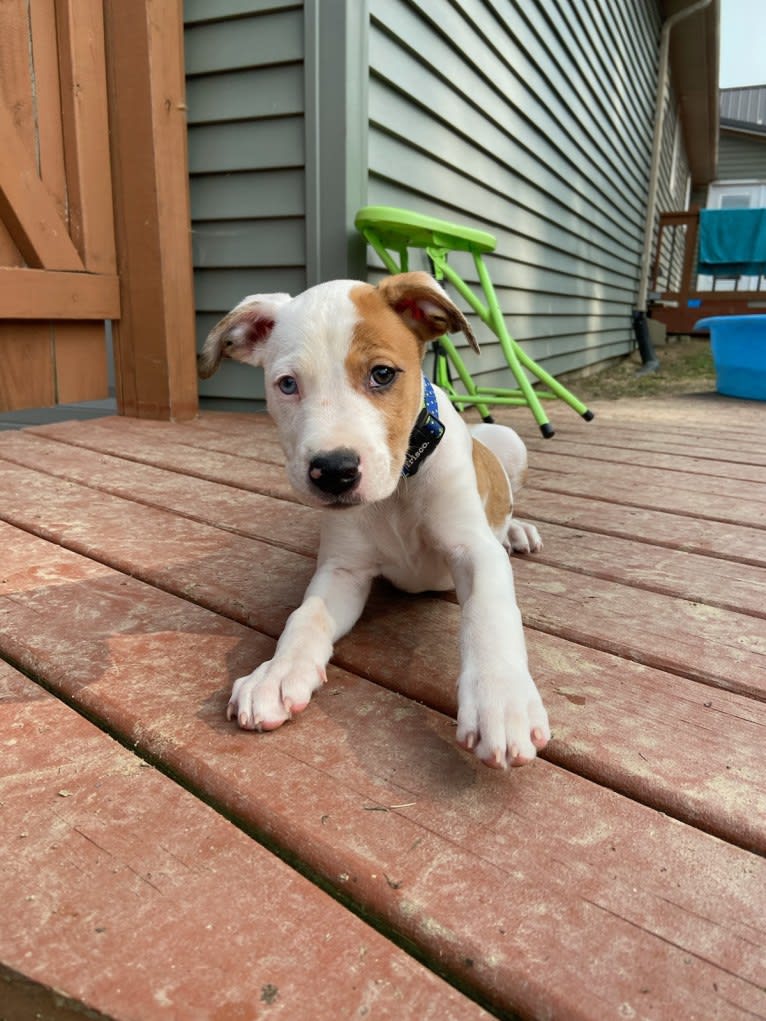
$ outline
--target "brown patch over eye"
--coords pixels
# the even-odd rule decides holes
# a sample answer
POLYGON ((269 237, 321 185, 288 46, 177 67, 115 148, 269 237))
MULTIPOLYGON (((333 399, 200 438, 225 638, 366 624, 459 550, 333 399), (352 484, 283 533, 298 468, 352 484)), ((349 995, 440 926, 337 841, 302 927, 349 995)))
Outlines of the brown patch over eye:
POLYGON ((422 405, 421 347, 413 334, 373 288, 367 285, 360 285, 352 290, 351 297, 359 312, 360 318, 355 327, 345 364, 347 376, 353 388, 367 396, 379 410, 385 421, 389 446, 395 458, 403 460, 408 446, 411 429, 422 405), (389 366, 398 371, 389 386, 374 388, 369 386, 372 369, 380 366, 389 366))

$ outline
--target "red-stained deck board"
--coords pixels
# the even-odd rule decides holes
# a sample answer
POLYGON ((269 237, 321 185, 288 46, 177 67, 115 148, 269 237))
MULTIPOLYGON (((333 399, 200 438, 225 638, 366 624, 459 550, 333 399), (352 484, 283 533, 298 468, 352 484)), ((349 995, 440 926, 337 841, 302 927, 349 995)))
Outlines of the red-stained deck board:
MULTIPOLYGON (((699 485, 704 485, 704 477, 708 476, 752 482, 761 485, 766 485, 766 459, 759 450, 743 449, 741 444, 712 450, 690 443, 683 445, 648 443, 639 436, 628 433, 614 439, 611 444, 581 438, 577 441, 563 437, 555 448, 559 456, 573 457, 579 460, 613 462, 642 467, 659 468, 674 471, 703 475, 699 485)), ((535 453, 539 452, 530 444, 535 453)))
MULTIPOLYGON (((613 502, 735 524, 766 528, 766 487, 741 479, 723 479, 690 472, 638 467, 629 464, 560 455, 548 444, 535 451, 529 476, 529 487, 556 493, 598 497, 613 502)), ((123 433, 106 419, 88 423, 74 422, 35 427, 29 433, 160 466, 176 471, 290 500, 296 499, 284 477, 270 462, 257 460, 257 437, 264 429, 256 430, 250 456, 192 447, 191 437, 200 430, 193 424, 173 426, 145 433, 132 424, 123 433), (185 437, 183 441, 168 439, 170 435, 185 437)))
MULTIPOLYGON (((199 479, 192 480, 181 474, 30 434, 28 431, 5 434, 0 452, 2 459, 152 506, 307 554, 313 554, 318 547, 319 517, 315 511, 291 502, 279 502, 252 492, 199 479)), ((666 547, 762 567, 766 566, 766 541, 749 526, 717 523, 715 527, 701 519, 538 490, 529 486, 522 491, 517 505, 519 515, 539 522, 549 557, 552 533, 541 523, 550 522, 642 542, 647 558, 662 556, 662 552, 650 547, 666 547)), ((730 568, 711 563, 708 570, 716 576, 716 590, 719 594, 719 574, 733 575, 736 588, 743 584, 736 563, 730 568)), ((620 564, 610 553, 606 561, 610 569, 620 570, 620 564)), ((672 586, 678 579, 672 575, 668 580, 672 586)), ((675 594, 683 594, 681 587, 676 585, 675 594)), ((201 421, 195 433, 203 432, 201 421)))
POLYGON ((4 565, 2 651, 163 764, 207 799, 301 859, 343 894, 420 946, 421 952, 501 1009, 532 1017, 602 1018, 630 1008, 637 1017, 735 1017, 766 1013, 762 919, 766 873, 764 861, 543 761, 508 775, 487 771, 455 747, 450 720, 338 669, 302 720, 267 736, 242 733, 222 719, 229 676, 267 654, 272 643, 228 620, 3 524, 0 542, 10 553, 4 565))
POLYGON ((530 470, 529 485, 537 490, 576 496, 595 497, 620 504, 681 514, 699 518, 709 522, 750 526, 766 530, 766 500, 750 498, 754 487, 741 482, 735 484, 741 488, 739 492, 714 493, 705 485, 683 487, 682 473, 674 473, 672 479, 659 470, 651 470, 651 476, 638 477, 638 471, 648 473, 647 469, 633 469, 612 464, 605 467, 602 461, 598 471, 589 475, 573 466, 569 471, 545 471, 538 467, 530 470))
MULTIPOLYGON (((716 399, 716 409, 710 414, 701 401, 691 401, 695 410, 694 419, 683 432, 662 420, 665 413, 673 415, 679 406, 677 400, 667 405, 654 399, 650 402, 609 402, 595 407, 598 423, 586 423, 554 402, 547 405, 549 411, 556 412, 556 447, 561 454, 569 443, 585 443, 594 447, 622 445, 628 449, 656 449, 687 455, 704 450, 704 457, 720 456, 735 461, 742 459, 754 464, 766 464, 762 446, 763 407, 733 401, 735 414, 730 421, 750 420, 756 428, 741 426, 721 426, 720 399, 716 399)), ((172 424, 171 428, 192 426, 192 432, 217 432, 247 440, 267 433, 273 426, 267 415, 206 411, 201 418, 191 423, 172 424)), ((541 438, 538 427, 526 409, 503 409, 498 407, 492 410, 495 417, 511 426, 523 436, 530 450, 545 450, 551 447, 550 442, 541 438)), ((478 414, 469 409, 464 416, 470 423, 480 421, 478 414)))
MULTIPOLYGON (((602 485, 631 483, 636 488, 653 490, 659 486, 670 486, 674 489, 687 494, 689 499, 698 495, 705 498, 739 499, 748 501, 747 506, 760 504, 762 512, 766 513, 766 488, 758 479, 742 478, 725 478, 682 467, 683 459, 679 459, 675 469, 669 469, 665 464, 646 466, 633 463, 630 451, 624 458, 616 457, 606 460, 583 454, 577 457, 553 451, 548 447, 535 459, 533 471, 536 475, 555 474, 574 474, 579 478, 585 480, 597 478, 602 485)), ((752 468, 748 475, 757 473, 759 468, 752 468)), ((656 460, 665 460, 657 454, 656 460)))
POLYGON ((197 448, 184 443, 163 438, 128 425, 124 432, 106 427, 98 419, 88 422, 75 421, 35 427, 29 430, 32 435, 46 436, 127 459, 170 469, 190 477, 190 493, 195 478, 224 483, 278 498, 296 502, 297 498, 283 472, 275 469, 273 464, 237 454, 197 448))
POLYGON ((766 632, 762 619, 705 604, 668 596, 644 589, 633 590, 622 584, 580 574, 574 576, 531 558, 523 558, 515 566, 517 584, 523 595, 523 617, 530 626, 633 660, 696 679, 708 684, 760 698, 766 698, 766 632))
MULTIPOLYGON (((13 583, 33 579, 0 603, 0 649, 132 742, 136 742, 203 797, 319 875, 382 926, 402 932, 424 959, 463 982, 474 994, 522 1017, 763 1017, 763 863, 747 850, 766 851, 766 784, 762 771, 766 707, 758 688, 763 652, 744 620, 760 625, 758 596, 766 546, 758 514, 765 504, 759 473, 766 441, 763 405, 712 398, 596 405, 597 421, 588 426, 561 405, 550 405, 558 436, 543 443, 528 411, 498 412, 528 439, 532 469, 517 512, 539 522, 547 546, 539 557, 515 560, 518 597, 526 620, 531 666, 554 721, 547 761, 504 776, 489 774, 453 746, 454 725, 416 700, 453 714, 458 612, 450 598, 406 597, 380 585, 358 627, 338 648, 329 683, 299 720, 268 736, 244 734, 221 718, 231 679, 268 655, 273 642, 241 626, 242 622, 275 636, 302 589, 317 540, 316 514, 294 502, 284 480, 273 426, 264 417, 212 413, 184 426, 113 419, 0 436, 1 514, 25 531, 0 531, 0 550, 19 554, 13 583), (718 688, 738 665, 743 694, 718 688), (717 490, 700 503, 697 487, 710 481, 717 490), (724 677, 710 680, 707 659, 724 677), (672 649, 672 617, 681 641, 672 649)), ((7 565, 0 554, 0 597, 7 565)))
MULTIPOLYGON (((597 432, 634 431, 643 436, 674 441, 685 437, 697 443, 702 438, 711 445, 735 437, 743 442, 757 443, 763 428, 763 402, 734 399, 710 392, 703 394, 597 401, 592 404, 597 423, 587 422, 554 401, 546 406, 555 414, 556 434, 577 434, 587 438, 597 432)), ((526 408, 515 411, 509 415, 504 409, 496 409, 497 417, 510 422, 520 431, 539 439, 540 434, 526 408)))
MULTIPOLYGON (((685 818, 749 846, 766 849, 766 836, 755 821, 766 809, 760 754, 766 720, 766 705, 710 689, 681 677, 665 675, 538 631, 529 632, 528 641, 534 672, 551 713, 558 740, 549 753, 552 759, 685 818), (738 748, 736 761, 730 760, 733 746, 738 748)), ((293 607, 299 602, 314 565, 309 559, 151 508, 60 481, 0 460, 0 485, 6 494, 0 516, 25 529, 276 637, 293 607)), ((455 715, 454 681, 458 672, 458 615, 456 606, 428 597, 407 598, 388 591, 373 606, 350 636, 338 645, 337 659, 350 669, 455 715)), ((518 590, 523 608, 528 600, 523 581, 518 590)), ((569 581, 575 594, 580 588, 575 573, 569 581)), ((517 558, 518 575, 526 568, 517 558)))
MULTIPOLYGON (((761 534, 748 525, 716 523, 693 517, 609 502, 599 494, 599 498, 556 493, 527 487, 521 493, 517 508, 519 516, 538 522, 545 542, 547 522, 611 536, 639 541, 646 544, 705 555, 734 562, 766 567, 766 543, 761 534)), ((710 564, 710 570, 715 572, 717 565, 710 564)))
POLYGON ((647 500, 657 500, 660 509, 668 509, 676 512, 766 527, 766 487, 740 479, 726 479, 685 471, 669 472, 665 469, 638 467, 627 463, 570 457, 550 452, 534 460, 530 475, 530 485, 561 491, 581 492, 580 487, 599 485, 598 495, 612 499, 614 494, 624 497, 628 492, 637 505, 648 505, 647 500), (668 502, 664 507, 658 494, 664 495, 668 502))
MULTIPOLYGON (((50 444, 21 435, 0 447, 0 483, 15 498, 6 502, 6 516, 11 515, 18 500, 42 521, 44 512, 51 512, 55 503, 67 500, 69 509, 64 516, 54 515, 55 522, 91 517, 99 523, 98 497, 89 505, 82 490, 64 488, 45 476, 15 468, 3 458, 12 457, 24 464, 99 488, 108 486, 110 477, 113 492, 156 507, 174 508, 217 527, 214 537, 177 517, 167 518, 167 541, 174 532, 182 546, 212 538, 216 551, 227 544, 233 549, 238 545, 233 537, 227 541, 217 532, 228 523, 228 502, 238 504, 245 514, 230 513, 239 523, 237 530, 272 543, 276 534, 285 546, 300 548, 312 556, 318 541, 318 515, 305 508, 230 491, 221 497, 220 487, 212 487, 219 498, 213 501, 188 492, 188 485, 175 473, 158 474, 158 470, 108 458, 65 445, 52 449, 50 444)), ((766 577, 759 567, 711 560, 684 552, 673 553, 662 547, 552 525, 543 529, 545 548, 535 561, 696 601, 758 616, 766 616, 766 577)), ((130 541, 132 531, 142 535, 154 519, 150 513, 142 513, 149 525, 139 523, 140 510, 130 512, 135 521, 127 521, 119 506, 103 500, 105 508, 113 506, 115 520, 113 553, 130 541)), ((259 554, 252 551, 239 569, 252 573, 259 554)), ((170 563, 188 558, 170 546, 167 558, 170 563)), ((265 557, 279 567, 279 553, 265 551, 265 557)), ((750 548, 755 549, 760 536, 749 529, 750 548)), ((250 600, 256 605, 263 603, 255 591, 250 600)), ((575 591, 579 585, 577 578, 568 580, 575 591)))
MULTIPOLYGON (((678 599, 644 589, 639 593, 643 612, 636 621, 636 594, 632 589, 603 579, 571 574, 560 576, 550 567, 533 559, 517 561, 519 578, 527 587, 522 603, 525 620, 529 625, 666 670, 683 673, 713 685, 763 697, 766 693, 765 642, 762 624, 739 613, 735 624, 729 610, 678 599), (647 641, 644 621, 651 622, 651 641, 647 641), (589 603, 589 614, 583 615, 582 604, 589 603)), ((88 428, 82 423, 51 427, 58 435, 88 428)), ((229 465, 221 468, 221 481, 232 482, 229 465)), ((139 438, 134 445, 148 451, 152 445, 148 440, 139 438)), ((105 441, 110 448, 118 445, 117 438, 105 441)), ((281 473, 273 465, 267 469, 276 476, 281 473)), ((759 540, 764 533, 754 530, 753 535, 759 540)), ((238 477, 241 469, 237 465, 233 474, 238 477)), ((696 570, 704 572, 704 562, 696 570)), ((766 502, 760 505, 766 515, 766 502)), ((102 429, 97 434, 103 442, 102 429)))
MULTIPOLYGON (((216 429, 206 428, 207 418, 191 420, 181 423, 149 420, 150 424, 146 428, 142 421, 111 416, 89 421, 93 428, 88 430, 89 440, 103 433, 107 437, 117 434, 121 438, 132 434, 141 439, 141 448, 145 440, 150 439, 153 445, 161 445, 168 439, 170 443, 197 447, 204 450, 243 457, 280 465, 284 464, 284 454, 278 441, 275 427, 269 418, 262 414, 239 415, 235 414, 219 417, 220 426, 216 429)), ((72 435, 79 435, 79 430, 75 430, 72 435)), ((74 423, 69 428, 74 430, 74 423)))
POLYGON ((181 517, 210 523, 221 529, 238 532, 295 550, 314 554, 318 546, 319 520, 316 511, 291 501, 277 500, 252 491, 195 477, 191 478, 178 472, 45 438, 27 431, 4 433, 0 450, 2 459, 38 470, 54 477, 81 483, 98 490, 173 512, 181 517))
POLYGON ((46 986, 73 1003, 77 1017, 94 1009, 109 1017, 137 1021, 166 1018, 254 1020, 266 1015, 295 1018, 387 1017, 476 1018, 488 1016, 214 811, 0 660, 0 727, 3 749, 0 797, 4 841, 0 854, 0 1016, 12 1020, 59 1016, 46 986))
MULTIPOLYGON (((626 584, 737 612, 766 618, 766 574, 762 567, 716 559, 683 551, 675 551, 648 543, 549 524, 540 527, 544 538, 544 548, 534 561, 626 584)), ((758 538, 751 530, 751 545, 758 538)), ((577 589, 577 579, 572 579, 572 588, 577 589)))
MULTIPOLYGON (((766 702, 720 690, 547 634, 529 629, 526 634, 530 666, 549 711, 555 738, 545 753, 548 759, 746 846, 766 852, 766 779, 763 772, 763 749, 766 738, 766 702)), ((456 710, 454 679, 457 675, 458 613, 447 613, 441 600, 407 596, 386 588, 375 595, 353 633, 337 645, 336 661, 400 692, 453 715, 456 710)))

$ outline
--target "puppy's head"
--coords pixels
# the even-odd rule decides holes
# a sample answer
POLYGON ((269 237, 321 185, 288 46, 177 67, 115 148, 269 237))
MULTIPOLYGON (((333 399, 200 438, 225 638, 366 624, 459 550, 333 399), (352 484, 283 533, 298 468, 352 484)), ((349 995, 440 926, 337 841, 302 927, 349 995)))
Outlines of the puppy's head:
POLYGON ((477 350, 475 339, 465 317, 428 273, 414 272, 384 278, 377 286, 351 281, 335 281, 315 287, 292 299, 285 295, 256 295, 245 299, 212 329, 199 358, 200 376, 212 375, 223 356, 264 367, 267 404, 278 427, 291 482, 301 498, 312 505, 344 507, 370 503, 389 497, 398 484, 413 426, 422 406, 421 360, 426 342, 445 333, 462 331, 477 350))

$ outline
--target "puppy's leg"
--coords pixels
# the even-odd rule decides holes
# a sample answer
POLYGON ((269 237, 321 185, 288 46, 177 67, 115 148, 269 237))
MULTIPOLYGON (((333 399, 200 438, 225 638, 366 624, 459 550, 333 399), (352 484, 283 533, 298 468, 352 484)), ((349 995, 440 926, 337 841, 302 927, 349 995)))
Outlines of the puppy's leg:
POLYGON ((526 446, 522 440, 514 430, 509 427, 493 423, 480 423, 470 427, 470 433, 494 453, 503 467, 509 479, 514 495, 518 493, 524 484, 528 461, 526 446))
MULTIPOLYGON (((519 436, 510 428, 499 424, 481 423, 470 428, 471 434, 494 453, 506 473, 511 487, 512 497, 515 501, 525 482, 527 469, 527 453, 525 445, 519 436)), ((536 526, 528 521, 513 517, 509 523, 506 536, 502 540, 504 545, 509 552, 526 553, 539 551, 542 547, 542 541, 536 526)))
POLYGON ((290 616, 271 660, 262 664, 251 673, 235 681, 227 711, 227 719, 236 719, 243 729, 267 731, 275 729, 306 707, 313 693, 326 679, 325 668, 331 656, 334 643, 352 627, 361 613, 370 590, 373 572, 361 573, 348 569, 333 560, 320 565, 308 587, 303 602, 290 616))
POLYGON ((453 548, 450 561, 461 607, 461 672, 458 684, 458 742, 488 765, 497 768, 529 762, 551 739, 547 715, 528 668, 522 623, 515 597, 511 565, 500 544, 488 533, 475 535, 453 548))

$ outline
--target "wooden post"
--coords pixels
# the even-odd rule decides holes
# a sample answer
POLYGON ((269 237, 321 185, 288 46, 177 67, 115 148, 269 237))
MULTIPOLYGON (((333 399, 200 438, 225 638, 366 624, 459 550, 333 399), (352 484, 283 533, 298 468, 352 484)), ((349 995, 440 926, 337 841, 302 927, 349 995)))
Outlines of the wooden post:
POLYGON ((683 307, 687 307, 689 298, 698 290, 698 281, 697 276, 699 221, 699 210, 694 210, 689 213, 686 237, 686 242, 682 274, 681 295, 680 300, 683 307))
POLYGON ((121 414, 150 418, 183 420, 196 416, 198 409, 184 80, 182 0, 105 0, 104 7, 115 220, 122 314, 115 326, 115 355, 118 408, 121 414))

